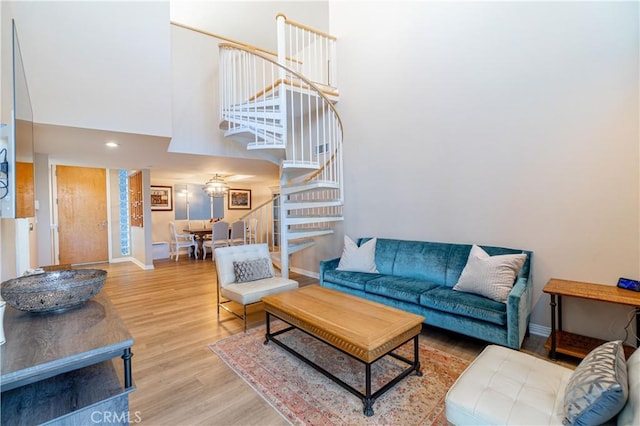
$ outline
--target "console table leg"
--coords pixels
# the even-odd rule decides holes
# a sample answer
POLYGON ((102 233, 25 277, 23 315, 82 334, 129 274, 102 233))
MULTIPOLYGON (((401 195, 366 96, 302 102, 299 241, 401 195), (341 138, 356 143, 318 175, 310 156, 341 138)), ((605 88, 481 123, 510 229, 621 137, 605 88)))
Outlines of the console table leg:
POLYGON ((551 319, 551 348, 550 355, 552 360, 556 361, 556 301, 556 295, 551 293, 550 297, 551 319))
POLYGON ((640 350, 640 307, 636 307, 635 309, 636 319, 636 333, 637 339, 636 344, 636 348, 640 350))
POLYGON ((132 384, 131 359, 133 355, 130 348, 126 348, 121 358, 123 359, 124 363, 124 373, 125 389, 131 388, 132 384))

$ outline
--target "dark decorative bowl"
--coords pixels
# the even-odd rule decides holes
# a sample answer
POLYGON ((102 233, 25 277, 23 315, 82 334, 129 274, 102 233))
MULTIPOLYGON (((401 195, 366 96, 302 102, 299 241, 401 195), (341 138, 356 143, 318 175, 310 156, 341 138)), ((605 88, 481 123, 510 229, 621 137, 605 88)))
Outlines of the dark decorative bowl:
POLYGON ((1 284, 0 293, 5 301, 15 309, 31 312, 44 312, 63 311, 80 305, 97 295, 103 287, 106 278, 107 272, 103 270, 93 269, 80 269, 76 270, 63 270, 20 277, 6 281, 1 284))

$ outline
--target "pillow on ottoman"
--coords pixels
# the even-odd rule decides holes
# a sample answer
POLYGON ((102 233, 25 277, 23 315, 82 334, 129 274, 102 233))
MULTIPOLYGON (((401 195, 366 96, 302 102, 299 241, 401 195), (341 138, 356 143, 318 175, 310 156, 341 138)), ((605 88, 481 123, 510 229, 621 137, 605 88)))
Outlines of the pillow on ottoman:
POLYGON ((628 384, 627 369, 622 341, 618 340, 603 344, 590 352, 580 363, 574 371, 565 389, 564 403, 565 425, 600 425, 611 419, 621 411, 625 404, 628 396, 628 384))

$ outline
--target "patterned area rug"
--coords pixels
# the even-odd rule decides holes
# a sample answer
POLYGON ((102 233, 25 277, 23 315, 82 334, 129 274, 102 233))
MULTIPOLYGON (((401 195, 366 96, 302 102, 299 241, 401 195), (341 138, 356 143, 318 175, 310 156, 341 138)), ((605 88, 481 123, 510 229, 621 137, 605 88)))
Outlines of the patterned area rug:
MULTIPOLYGON (((294 425, 447 425, 444 410, 444 398, 448 389, 469 363, 465 360, 420 343, 420 359, 423 376, 409 375, 380 397, 373 405, 374 416, 365 417, 361 400, 306 364, 273 343, 264 346, 265 326, 245 332, 208 345, 214 352, 269 403, 294 425)), ((364 391, 364 364, 297 330, 277 337, 358 390, 364 391)), ((374 392, 391 378, 397 376, 407 365, 388 355, 372 364, 372 387, 374 392)), ((397 352, 409 359, 413 358, 413 342, 402 346, 397 352)), ((272 324, 272 329, 282 328, 282 323, 272 324)))

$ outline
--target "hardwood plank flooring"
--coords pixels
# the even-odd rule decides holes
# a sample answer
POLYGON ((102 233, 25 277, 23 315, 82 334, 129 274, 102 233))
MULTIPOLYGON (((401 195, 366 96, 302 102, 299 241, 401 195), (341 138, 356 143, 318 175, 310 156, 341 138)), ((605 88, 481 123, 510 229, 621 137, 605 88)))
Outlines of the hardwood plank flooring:
MULTIPOLYGON (((108 276, 104 288, 134 338, 132 365, 134 380, 137 390, 130 395, 131 419, 140 419, 142 424, 155 425, 287 425, 286 421, 208 348, 208 344, 242 331, 242 322, 223 310, 219 313, 221 322, 217 321, 215 265, 209 260, 194 260, 183 257, 179 262, 168 260, 155 261, 155 270, 143 270, 131 263, 100 264, 87 266, 107 270, 108 276)), ((471 361, 486 346, 484 342, 424 325, 420 339, 435 347, 471 361)), ((523 351, 547 358, 543 336, 526 337, 523 351)), ((261 304, 250 309, 249 328, 264 323, 264 311, 261 304)), ((291 274, 302 285, 317 283, 317 279, 291 274)), ((577 365, 577 359, 562 359, 566 365, 577 365)))

